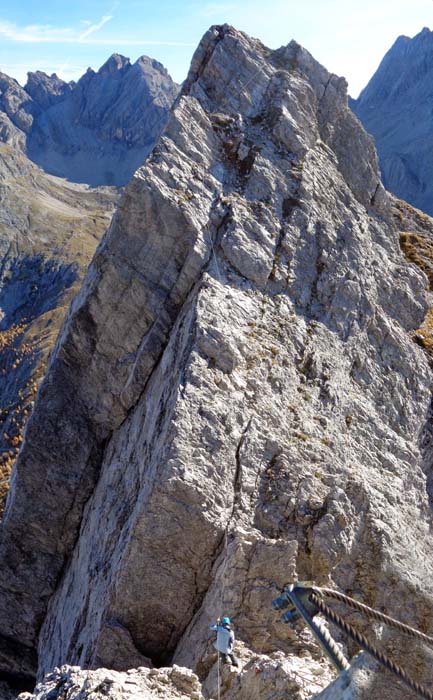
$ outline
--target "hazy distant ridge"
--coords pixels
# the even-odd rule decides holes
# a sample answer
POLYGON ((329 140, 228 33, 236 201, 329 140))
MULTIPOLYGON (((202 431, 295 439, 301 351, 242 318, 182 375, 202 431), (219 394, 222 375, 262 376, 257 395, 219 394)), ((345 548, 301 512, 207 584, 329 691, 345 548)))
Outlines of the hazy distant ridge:
POLYGON ((0 72, 0 140, 18 146, 36 163, 52 174, 93 185, 124 185, 147 156, 165 125, 169 109, 179 90, 162 64, 146 56, 141 57, 132 65, 128 58, 114 53, 97 72, 89 68, 77 83, 66 83, 55 75, 49 76, 42 72, 29 73, 24 89, 13 79, 0 72))
POLYGON ((433 32, 426 28, 413 38, 400 36, 385 56, 376 72, 357 100, 352 101, 351 106, 366 128, 375 138, 385 187, 400 197, 428 213, 433 214, 433 32))

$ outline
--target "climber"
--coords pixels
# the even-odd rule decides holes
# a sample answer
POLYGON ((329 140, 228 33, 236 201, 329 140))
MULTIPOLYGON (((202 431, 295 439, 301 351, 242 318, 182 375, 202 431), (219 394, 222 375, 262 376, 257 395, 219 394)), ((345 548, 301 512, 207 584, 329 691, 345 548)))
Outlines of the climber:
POLYGON ((222 654, 224 663, 230 663, 235 666, 239 666, 239 663, 233 652, 233 647, 235 638, 233 630, 231 628, 230 618, 224 616, 221 621, 219 617, 216 623, 211 624, 210 631, 217 631, 217 638, 214 645, 218 652, 222 654))

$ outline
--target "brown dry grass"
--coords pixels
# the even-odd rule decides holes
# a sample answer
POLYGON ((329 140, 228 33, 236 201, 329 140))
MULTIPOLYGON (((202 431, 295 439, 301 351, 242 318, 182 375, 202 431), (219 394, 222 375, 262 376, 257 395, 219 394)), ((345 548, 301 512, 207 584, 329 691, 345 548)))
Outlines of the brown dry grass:
POLYGON ((422 324, 419 329, 414 332, 413 337, 416 342, 427 351, 429 355, 433 358, 433 308, 430 308, 427 313, 422 324))
POLYGON ((429 289, 433 291, 433 242, 426 236, 419 233, 404 232, 400 234, 400 245, 404 253, 407 260, 415 264, 427 275, 429 282, 429 289))
POLYGON ((16 378, 17 390, 14 405, 4 406, 0 405, 0 443, 3 447, 0 451, 0 520, 4 510, 12 469, 22 443, 25 425, 32 412, 33 405, 40 383, 45 375, 48 359, 67 311, 70 302, 78 285, 63 294, 63 305, 49 311, 30 322, 18 324, 5 331, 0 331, 0 362, 4 368, 0 372, 16 378), (35 362, 30 377, 23 381, 20 367, 26 361, 35 362), (3 427, 8 424, 7 432, 3 427))
MULTIPOLYGON (((10 214, 11 221, 0 222, 0 237, 10 242, 10 255, 41 255, 47 259, 56 258, 64 263, 78 263, 81 274, 85 270, 110 220, 120 194, 113 188, 93 189, 78 185, 47 175, 36 167, 16 150, 0 143, 0 175, 2 187, 2 208, 10 214)), ((12 388, 13 399, 8 406, 0 395, 0 520, 8 490, 11 471, 21 444, 24 427, 32 409, 32 404, 40 382, 44 375, 48 358, 72 297, 80 285, 78 280, 59 300, 59 306, 51 311, 0 333, 0 369, 10 397, 12 388)))
MULTIPOLYGON (((427 276, 429 283, 429 289, 433 291, 433 241, 426 236, 420 233, 404 232, 400 234, 400 244, 403 252, 407 260, 417 265, 427 276)), ((420 346, 422 346, 433 360, 433 306, 428 311, 421 326, 413 333, 413 338, 420 346)))
MULTIPOLYGON (((2 448, 0 452, 0 516, 3 512, 8 490, 11 472, 22 442, 24 427, 31 410, 32 403, 37 391, 37 381, 31 376, 18 387, 16 394, 16 399, 12 404, 0 406, 0 428, 2 448)), ((30 324, 22 323, 16 325, 5 331, 0 331, 0 357, 3 368, 0 372, 4 375, 8 375, 8 379, 15 376, 18 380, 21 373, 21 365, 27 361, 32 362, 37 351, 35 344, 25 337, 30 324)))
POLYGON ((392 198, 392 211, 397 228, 401 230, 410 230, 425 233, 432 233, 433 229, 433 221, 431 217, 402 200, 398 200, 397 198, 392 198))

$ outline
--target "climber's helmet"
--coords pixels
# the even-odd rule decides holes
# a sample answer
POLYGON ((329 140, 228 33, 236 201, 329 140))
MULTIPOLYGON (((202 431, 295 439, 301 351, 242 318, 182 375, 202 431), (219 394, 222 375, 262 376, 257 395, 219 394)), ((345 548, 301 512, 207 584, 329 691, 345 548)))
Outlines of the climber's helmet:
POLYGON ((229 625, 231 624, 230 619, 229 617, 223 617, 222 620, 222 625, 229 625))

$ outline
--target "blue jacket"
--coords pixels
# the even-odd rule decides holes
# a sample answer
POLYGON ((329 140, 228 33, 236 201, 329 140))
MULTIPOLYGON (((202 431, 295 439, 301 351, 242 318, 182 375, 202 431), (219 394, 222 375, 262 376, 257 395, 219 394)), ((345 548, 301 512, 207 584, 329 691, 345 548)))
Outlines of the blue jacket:
POLYGON ((219 652, 227 654, 232 651, 235 638, 234 633, 228 625, 224 625, 216 623, 214 623, 210 626, 210 630, 217 632, 217 638, 214 646, 219 652))

